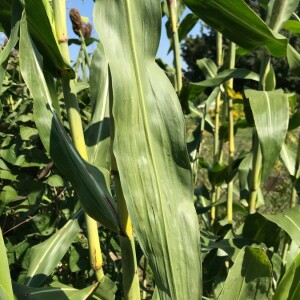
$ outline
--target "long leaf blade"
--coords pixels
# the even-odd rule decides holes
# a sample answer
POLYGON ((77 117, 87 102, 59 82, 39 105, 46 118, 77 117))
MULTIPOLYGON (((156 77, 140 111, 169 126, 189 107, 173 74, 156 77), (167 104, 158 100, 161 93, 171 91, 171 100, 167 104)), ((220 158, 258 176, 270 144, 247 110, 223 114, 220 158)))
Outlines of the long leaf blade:
POLYGON ((2 293, 7 298, 4 298, 5 300, 8 299, 8 300, 13 299, 12 282, 11 282, 9 265, 6 252, 6 248, 4 242, 1 227, 0 230, 0 247, 1 263, 0 282, 0 290, 2 290, 0 294, 0 297, 2 293))
POLYGON ((34 99, 34 116, 37 127, 44 146, 62 173, 69 179, 79 196, 82 206, 89 215, 105 226, 115 231, 119 230, 115 202, 107 188, 104 176, 97 168, 84 161, 76 150, 52 107, 50 95, 42 72, 35 53, 27 29, 26 20, 23 16, 21 23, 20 52, 20 64, 22 75, 34 99))
POLYGON ((270 92, 251 90, 246 90, 245 93, 246 97, 249 98, 250 104, 254 119, 257 132, 262 150, 263 160, 262 179, 264 180, 269 173, 279 155, 287 132, 289 116, 288 99, 289 95, 284 94, 282 90, 278 90, 270 92))
POLYGON ((237 44, 246 49, 251 51, 258 47, 264 46, 267 47, 272 54, 277 57, 281 57, 286 55, 287 39, 284 37, 274 33, 247 5, 243 0, 230 0, 232 1, 224 0, 212 1, 202 0, 184 0, 184 3, 207 24, 237 44))
POLYGON ((78 233, 80 229, 77 220, 70 220, 58 231, 48 239, 40 244, 32 247, 30 254, 30 262, 24 285, 34 287, 39 287, 50 274, 51 274, 65 254, 78 233))
POLYGON ((116 158, 125 198, 135 231, 142 248, 148 258, 155 277, 160 299, 201 299, 201 294, 201 273, 198 222, 192 200, 192 186, 190 166, 185 144, 184 122, 177 96, 168 79, 155 63, 155 54, 158 48, 161 16, 159 0, 133 1, 102 0, 96 1, 94 14, 95 26, 102 41, 109 64, 112 78, 113 102, 113 113, 115 125, 114 153, 116 158))

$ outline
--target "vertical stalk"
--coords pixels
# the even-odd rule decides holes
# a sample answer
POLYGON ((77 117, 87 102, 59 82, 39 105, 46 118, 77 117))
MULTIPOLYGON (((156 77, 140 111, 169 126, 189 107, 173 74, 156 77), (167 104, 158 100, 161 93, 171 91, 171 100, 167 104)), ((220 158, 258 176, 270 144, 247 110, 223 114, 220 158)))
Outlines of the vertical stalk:
MULTIPOLYGON (((215 125, 214 146, 214 163, 218 163, 220 156, 220 142, 219 138, 220 120, 221 95, 221 92, 219 92, 215 103, 215 125)), ((217 31, 216 41, 217 57, 216 61, 217 63, 217 67, 220 68, 223 63, 222 46, 223 48, 222 34, 218 32, 217 31)), ((212 190, 212 204, 216 202, 219 196, 220 192, 220 188, 214 184, 213 183, 212 190)), ((213 225, 216 217, 216 208, 214 205, 211 209, 211 225, 213 225)))
MULTIPOLYGON (((235 150, 234 141, 234 130, 233 107, 233 100, 230 96, 228 99, 228 111, 229 127, 228 125, 229 133, 229 153, 228 170, 229 176, 232 172, 235 150)), ((228 223, 230 224, 232 223, 233 215, 233 179, 228 182, 227 199, 227 215, 228 223)), ((232 69, 235 67, 235 63, 236 49, 234 42, 230 42, 229 49, 230 53, 230 57, 229 68, 232 69)), ((229 88, 233 89, 233 79, 230 79, 227 84, 229 88)))
POLYGON ((176 90, 178 94, 179 94, 182 88, 182 76, 181 63, 180 50, 180 46, 178 34, 178 27, 177 20, 178 20, 176 11, 177 5, 176 0, 167 0, 168 7, 171 24, 172 36, 173 44, 174 60, 176 75, 176 90))
MULTIPOLYGON (((258 136, 256 131, 254 128, 253 149, 253 153, 252 172, 250 184, 250 188, 249 209, 249 213, 252 214, 256 212, 256 206, 258 191, 260 187, 261 179, 262 157, 261 148, 259 142, 258 136)), ((263 92, 266 88, 266 79, 268 74, 270 70, 270 62, 271 60, 269 54, 267 54, 265 50, 264 52, 261 65, 260 76, 259 89, 263 92)))
MULTIPOLYGON (((70 78, 69 72, 64 72, 62 75, 62 80, 63 92, 70 126, 71 134, 75 147, 84 160, 88 160, 80 114, 75 89, 75 83, 70 78)), ((89 248, 91 266, 95 272, 98 281, 103 280, 104 276, 102 265, 102 255, 100 245, 97 222, 86 214, 86 222, 88 234, 89 248)), ((61 52, 66 61, 70 64, 70 58, 67 40, 66 13, 66 2, 59 0, 53 0, 53 4, 57 37, 60 44, 61 52)))
POLYGON ((140 295, 139 280, 137 272, 137 264, 135 246, 132 227, 131 220, 127 208, 123 192, 117 165, 115 157, 113 153, 114 127, 114 123, 112 119, 111 126, 111 139, 112 143, 111 148, 111 171, 113 175, 114 179, 116 193, 116 197, 118 209, 118 215, 120 230, 120 235, 119 235, 121 251, 122 259, 122 264, 124 299, 127 300, 140 300, 140 295))

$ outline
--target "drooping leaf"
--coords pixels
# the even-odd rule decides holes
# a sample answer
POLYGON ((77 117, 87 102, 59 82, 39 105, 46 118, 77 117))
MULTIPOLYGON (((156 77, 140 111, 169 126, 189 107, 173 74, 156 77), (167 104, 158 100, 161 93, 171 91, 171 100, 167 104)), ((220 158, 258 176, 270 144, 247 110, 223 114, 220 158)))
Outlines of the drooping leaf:
POLYGON ((204 87, 209 87, 218 86, 232 78, 237 79, 250 79, 256 81, 260 80, 259 79, 259 75, 258 74, 248 70, 244 69, 234 69, 230 70, 226 70, 219 73, 216 76, 197 83, 191 83, 191 85, 199 86, 204 87))
POLYGON ((299 247, 300 247, 300 221, 299 216, 300 212, 300 208, 299 206, 288 209, 281 214, 271 215, 263 214, 264 217, 270 221, 276 224, 286 232, 288 233, 294 242, 296 242, 299 247))
POLYGON ((251 90, 246 90, 245 93, 246 97, 249 98, 251 108, 253 115, 258 136, 262 151, 263 158, 262 177, 263 181, 268 175, 275 162, 279 155, 287 132, 289 111, 288 104, 288 95, 281 90, 271 91, 271 92, 251 90))
POLYGON ((113 146, 125 199, 137 237, 153 271, 160 299, 201 299, 201 272, 197 215, 193 206, 192 186, 190 165, 185 145, 184 122, 179 102, 173 87, 163 72, 155 63, 155 54, 158 47, 161 22, 160 1, 154 0, 132 1, 103 0, 95 2, 94 18, 96 29, 102 41, 111 72, 113 97, 113 114, 115 125, 115 136, 113 146))
POLYGON ((69 179, 79 196, 83 209, 92 217, 105 226, 113 230, 118 231, 118 225, 115 202, 107 188, 104 176, 97 168, 84 161, 76 150, 52 107, 51 100, 43 74, 41 70, 28 33, 25 18, 23 18, 21 23, 20 52, 20 66, 23 77, 34 99, 34 115, 38 131, 44 146, 57 166, 65 176, 69 179))
POLYGON ((26 15, 28 22, 28 26, 30 33, 40 52, 44 59, 43 62, 48 71, 55 76, 59 76, 60 72, 64 70, 68 70, 75 76, 73 71, 70 65, 66 63, 60 51, 60 49, 56 34, 53 12, 50 2, 47 0, 36 1, 34 0, 25 0, 25 7, 26 15))
POLYGON ((3 238, 1 227, 0 230, 0 250, 1 262, 0 283, 0 288, 1 290, 0 295, 0 299, 7 300, 15 299, 14 298, 12 288, 12 284, 10 275, 10 271, 7 256, 6 249, 3 238), (3 299, 2 297, 3 294, 3 299))
POLYGON ((225 0, 212 1, 202 0, 184 0, 184 3, 197 15, 206 23, 217 31, 221 32, 226 37, 240 46, 248 50, 254 50, 255 48, 265 46, 275 57, 281 57, 286 55, 287 39, 280 35, 275 33, 269 28, 265 22, 261 20, 249 6, 242 0, 233 0, 229 1, 225 0))
POLYGON ((295 300, 299 299, 300 295, 300 285, 299 281, 300 275, 300 253, 297 254, 297 255, 290 266, 286 271, 284 275, 276 289, 273 298, 275 300, 280 300, 284 299, 295 300))
POLYGON ((271 294, 272 276, 272 266, 264 250, 259 248, 248 247, 244 247, 238 255, 232 268, 230 269, 221 294, 217 299, 222 300, 233 299, 238 300, 250 299, 257 300, 270 299, 271 294))
POLYGON ((45 241, 33 247, 30 251, 30 261, 28 270, 26 275, 25 284, 26 286, 37 287, 41 286, 47 277, 51 274, 65 254, 74 240, 80 229, 77 220, 69 220, 65 225, 48 239, 45 241))

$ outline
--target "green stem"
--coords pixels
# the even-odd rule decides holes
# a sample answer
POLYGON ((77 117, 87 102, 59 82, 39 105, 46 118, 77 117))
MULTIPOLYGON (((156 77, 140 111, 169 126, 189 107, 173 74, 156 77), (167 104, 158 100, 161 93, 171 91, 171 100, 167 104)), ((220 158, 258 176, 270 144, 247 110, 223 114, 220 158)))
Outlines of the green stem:
MULTIPOLYGON (((75 85, 74 80, 71 80, 68 72, 62 72, 62 82, 64 98, 73 142, 76 148, 83 159, 88 160, 88 157, 85 143, 82 125, 80 113, 75 90, 75 85)), ((90 259, 91 265, 96 275, 98 281, 102 281, 104 277, 102 266, 102 257, 97 222, 87 215, 86 216, 86 220, 88 235, 90 259)), ((66 12, 66 2, 59 0, 53 0, 53 3, 56 31, 62 54, 66 61, 66 62, 70 63, 70 59, 67 39, 66 12)))
MULTIPOLYGON (((114 120, 111 118, 111 124, 110 128, 111 132, 111 173, 113 174, 115 186, 117 206, 118 206, 118 217, 120 229, 120 236, 119 234, 121 252, 122 258, 122 264, 124 299, 127 300, 140 300, 140 295, 139 280, 137 270, 137 264, 135 246, 132 227, 131 220, 128 211, 122 188, 116 160, 113 151, 114 132, 115 132, 114 124, 114 120)), ((113 115, 111 111, 112 109, 112 100, 110 103, 110 115, 113 115)))
POLYGON ((176 0, 167 0, 169 12, 170 17, 172 34, 173 45, 174 59, 175 68, 176 74, 176 90, 178 94, 179 94, 182 88, 182 74, 181 65, 180 46, 178 32, 177 16, 176 9, 177 3, 176 5, 176 0))
MULTIPOLYGON (((229 137, 229 153, 228 170, 228 174, 230 177, 233 169, 234 156, 235 152, 234 139, 234 126, 233 109, 234 111, 233 104, 233 100, 230 96, 228 99, 228 118, 229 124, 228 128, 229 132, 228 131, 229 137)), ((227 215, 228 223, 231 224, 233 219, 233 179, 232 179, 228 182, 227 199, 227 215)), ((236 48, 234 43, 230 41, 229 49, 230 53, 230 57, 229 68, 232 69, 235 67, 236 48)), ((230 79, 227 84, 228 87, 232 89, 233 87, 233 79, 230 79)))
MULTIPOLYGON (((215 106, 215 125, 214 146, 214 164, 215 164, 219 161, 220 155, 220 138, 219 134, 220 128, 220 119, 221 97, 221 92, 219 92, 216 99, 215 106)), ((217 55, 217 65, 219 69, 222 66, 223 62, 222 47, 223 49, 223 41, 222 34, 218 32, 217 33, 216 43, 217 55)), ((212 204, 216 202, 218 200, 218 196, 220 193, 220 188, 213 184, 212 187, 212 204)), ((213 225, 215 221, 216 215, 216 208, 214 205, 211 210, 211 225, 213 225)))
POLYGON ((88 54, 87 48, 84 37, 83 36, 81 30, 79 31, 81 40, 81 46, 83 50, 86 62, 87 62, 88 66, 89 68, 91 64, 90 58, 88 54))

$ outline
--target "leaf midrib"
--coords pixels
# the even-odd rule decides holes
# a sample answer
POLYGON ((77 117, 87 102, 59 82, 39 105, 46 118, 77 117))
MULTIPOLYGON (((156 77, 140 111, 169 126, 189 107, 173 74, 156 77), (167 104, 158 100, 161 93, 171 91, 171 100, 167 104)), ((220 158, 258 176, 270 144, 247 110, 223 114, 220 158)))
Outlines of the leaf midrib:
MULTIPOLYGON (((136 75, 135 78, 137 83, 138 95, 141 103, 143 118, 145 129, 145 134, 150 156, 155 174, 155 179, 158 192, 160 200, 163 194, 161 190, 158 178, 159 173, 157 172, 157 168, 153 154, 151 143, 150 133, 146 110, 145 103, 144 93, 143 89, 137 56, 137 51, 135 46, 135 42, 134 33, 132 22, 132 12, 130 6, 131 0, 125 0, 125 4, 127 16, 126 20, 128 24, 131 51, 133 55, 133 61, 134 71, 136 75)), ((174 276, 172 268, 172 263, 170 255, 169 243, 167 241, 166 245, 168 256, 170 269, 173 283, 174 281, 174 276)), ((161 199, 159 202, 161 209, 162 217, 163 215, 162 222, 164 227, 164 231, 167 233, 168 232, 165 220, 164 210, 161 199)), ((167 234, 163 237, 167 240, 169 239, 167 234)), ((176 297, 176 288, 174 291, 176 297)))

